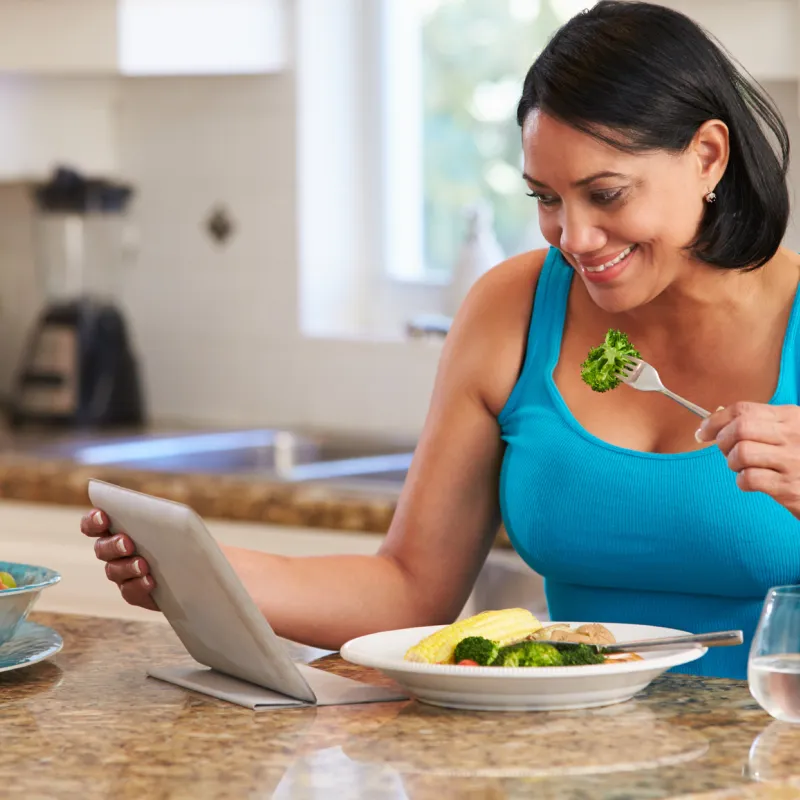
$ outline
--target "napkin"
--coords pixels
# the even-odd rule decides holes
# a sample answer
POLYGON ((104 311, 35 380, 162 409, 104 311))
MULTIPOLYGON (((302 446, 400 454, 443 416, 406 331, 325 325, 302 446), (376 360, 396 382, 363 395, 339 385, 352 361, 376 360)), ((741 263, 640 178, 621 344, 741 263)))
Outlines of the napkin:
POLYGON ((407 700, 408 696, 399 691, 373 686, 340 676, 300 663, 294 664, 306 680, 316 696, 316 703, 308 703, 205 667, 195 664, 148 668, 147 674, 151 677, 257 711, 271 708, 340 705, 407 700))

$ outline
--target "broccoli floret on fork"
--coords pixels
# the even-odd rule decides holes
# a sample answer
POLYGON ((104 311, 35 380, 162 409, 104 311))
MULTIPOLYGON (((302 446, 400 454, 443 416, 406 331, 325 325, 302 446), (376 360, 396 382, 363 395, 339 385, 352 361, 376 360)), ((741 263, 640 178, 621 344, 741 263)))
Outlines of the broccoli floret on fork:
POLYGON ((640 352, 633 346, 626 333, 615 329, 610 329, 605 336, 604 342, 600 345, 591 349, 586 359, 581 365, 581 377, 595 392, 605 392, 615 388, 622 382, 621 377, 622 371, 632 358, 641 358, 640 352))

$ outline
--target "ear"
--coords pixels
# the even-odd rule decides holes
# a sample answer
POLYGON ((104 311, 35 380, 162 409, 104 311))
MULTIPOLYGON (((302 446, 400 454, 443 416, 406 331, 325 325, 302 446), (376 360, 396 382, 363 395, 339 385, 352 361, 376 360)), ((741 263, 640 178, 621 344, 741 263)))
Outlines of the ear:
POLYGON ((696 133, 690 146, 696 156, 699 170, 698 176, 700 180, 708 190, 713 190, 722 178, 729 160, 729 129, 722 121, 714 119, 703 123, 696 133))

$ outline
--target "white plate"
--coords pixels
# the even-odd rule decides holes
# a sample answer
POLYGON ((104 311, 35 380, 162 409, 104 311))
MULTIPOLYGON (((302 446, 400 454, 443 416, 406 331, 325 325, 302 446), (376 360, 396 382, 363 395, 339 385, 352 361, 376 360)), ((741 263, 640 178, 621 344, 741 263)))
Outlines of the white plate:
MULTIPOLYGON (((444 626, 429 626, 376 633, 351 640, 342 647, 341 656, 351 663, 378 669, 401 685, 412 696, 424 703, 445 707, 474 710, 560 710, 603 706, 628 700, 666 670, 698 659, 707 652, 707 648, 695 646, 683 649, 642 652, 640 661, 571 667, 528 668, 472 667, 406 662, 403 657, 408 648, 444 626)), ((645 625, 604 623, 619 642, 686 634, 686 631, 645 625)), ((573 627, 586 623, 570 622, 573 627)))

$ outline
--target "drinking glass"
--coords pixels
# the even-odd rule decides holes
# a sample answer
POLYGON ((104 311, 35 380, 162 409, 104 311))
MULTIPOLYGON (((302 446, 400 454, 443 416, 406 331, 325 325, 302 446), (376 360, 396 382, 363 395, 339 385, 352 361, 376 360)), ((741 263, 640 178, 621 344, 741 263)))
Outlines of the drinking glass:
POLYGON ((784 722, 800 724, 800 586, 780 586, 771 588, 767 594, 749 655, 748 670, 748 682, 751 694, 763 709, 775 718, 784 722))

